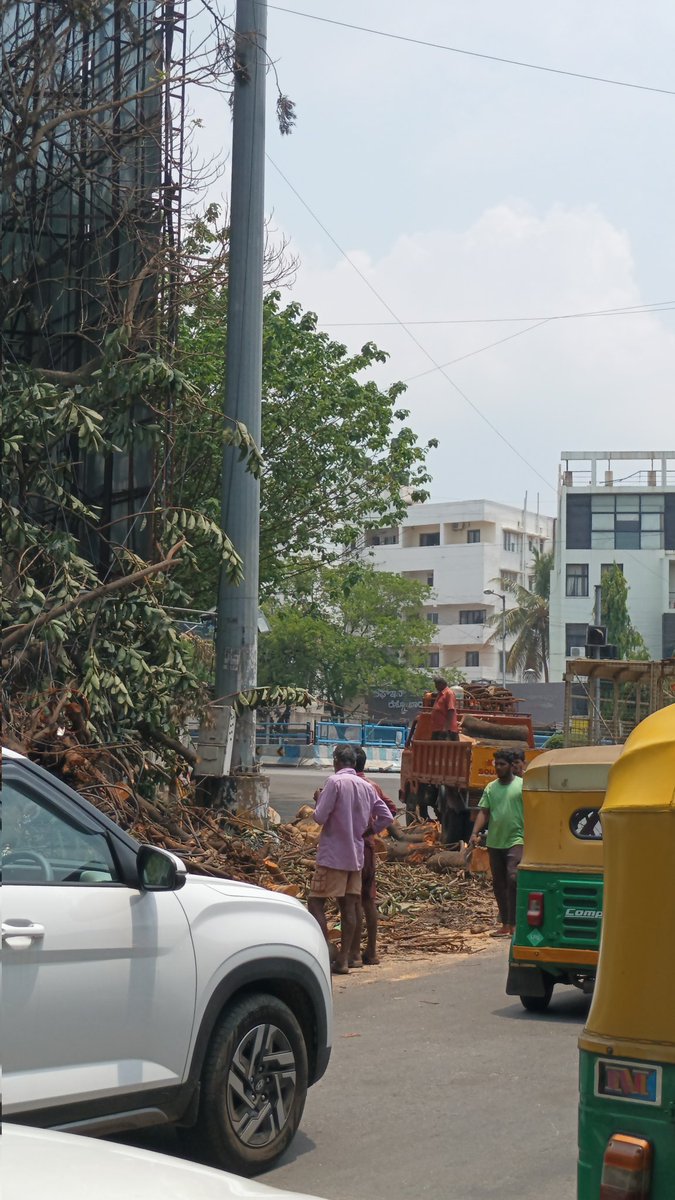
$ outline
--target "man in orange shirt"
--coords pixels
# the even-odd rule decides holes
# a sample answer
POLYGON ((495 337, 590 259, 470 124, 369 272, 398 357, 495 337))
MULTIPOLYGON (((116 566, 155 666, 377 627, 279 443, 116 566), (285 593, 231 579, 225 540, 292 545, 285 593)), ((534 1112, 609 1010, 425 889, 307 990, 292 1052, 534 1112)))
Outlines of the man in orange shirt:
POLYGON ((433 682, 437 692, 432 709, 431 724, 432 731, 431 740, 442 740, 459 741, 459 727, 455 695, 444 678, 440 676, 435 676, 433 682))

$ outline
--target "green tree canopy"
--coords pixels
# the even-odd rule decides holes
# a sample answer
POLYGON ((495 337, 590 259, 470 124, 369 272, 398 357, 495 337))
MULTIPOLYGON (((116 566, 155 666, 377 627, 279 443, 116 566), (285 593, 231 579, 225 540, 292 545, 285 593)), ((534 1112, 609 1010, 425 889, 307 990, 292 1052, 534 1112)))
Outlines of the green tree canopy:
MULTIPOLYGON (((262 596, 283 593, 298 579, 309 579, 318 567, 338 560, 345 548, 359 541, 364 529, 398 522, 406 510, 405 494, 416 502, 426 499, 429 476, 424 461, 433 441, 421 446, 407 422, 408 411, 399 405, 404 386, 398 382, 383 390, 367 375, 373 367, 386 362, 386 354, 369 342, 355 355, 317 328, 317 316, 294 303, 282 307, 279 292, 272 292, 265 301, 264 319, 260 577, 262 596)), ((183 410, 177 421, 175 486, 182 503, 204 505, 212 517, 219 512, 222 406, 227 295, 224 286, 216 285, 183 313, 181 366, 206 405, 203 410, 183 410)), ((197 590, 200 603, 213 603, 215 584, 213 565, 202 561, 203 576, 197 590)))
MULTIPOLYGON (((554 557, 553 552, 534 551, 532 566, 533 586, 529 589, 516 582, 505 580, 499 582, 505 593, 515 597, 515 606, 506 609, 505 622, 506 639, 515 639, 507 655, 507 668, 513 673, 524 670, 533 670, 548 683, 549 677, 549 612, 550 578, 554 557)), ((501 639, 502 613, 497 613, 489 618, 489 624, 496 628, 490 640, 494 642, 501 639)))
POLYGON ((259 680, 283 678, 286 683, 304 688, 326 700, 336 714, 340 714, 374 687, 386 687, 421 692, 429 686, 431 672, 423 669, 430 638, 430 626, 421 614, 421 605, 430 592, 423 584, 395 575, 377 571, 363 562, 322 569, 314 578, 312 587, 281 603, 270 602, 266 609, 271 631, 260 638, 259 680))
MULTIPOLYGON (((62 711, 66 702, 80 713, 83 733, 95 743, 142 752, 148 737, 175 740, 187 717, 200 712, 208 698, 195 640, 179 634, 171 609, 188 604, 190 597, 177 582, 176 564, 183 561, 187 578, 194 576, 200 556, 206 552, 237 581, 241 576, 241 562, 221 528, 200 511, 157 505, 151 495, 131 526, 151 526, 154 551, 151 562, 142 559, 128 539, 121 538, 118 523, 102 524, 100 511, 82 502, 78 493, 80 459, 86 455, 112 459, 117 450, 142 439, 150 448, 162 446, 160 422, 165 408, 179 404, 185 395, 196 400, 186 379, 158 356, 142 353, 127 357, 124 333, 109 335, 101 367, 86 384, 72 387, 44 381, 28 366, 8 369, 2 382, 6 431, 3 441, 4 467, 0 499, 5 547, 0 615, 2 626, 3 706, 17 741, 41 712, 62 711), (100 574, 87 554, 92 544, 105 546, 111 565, 100 574), (134 402, 140 395, 157 421, 137 418, 134 402), (77 453, 72 457, 64 451, 76 439, 77 453)), ((246 451, 252 469, 259 467, 255 451, 246 451)))
POLYGON ((650 658, 649 650, 642 636, 631 623, 628 607, 628 587, 623 571, 617 563, 613 562, 603 574, 601 585, 601 623, 607 627, 607 640, 610 645, 617 645, 618 658, 646 660, 650 658))

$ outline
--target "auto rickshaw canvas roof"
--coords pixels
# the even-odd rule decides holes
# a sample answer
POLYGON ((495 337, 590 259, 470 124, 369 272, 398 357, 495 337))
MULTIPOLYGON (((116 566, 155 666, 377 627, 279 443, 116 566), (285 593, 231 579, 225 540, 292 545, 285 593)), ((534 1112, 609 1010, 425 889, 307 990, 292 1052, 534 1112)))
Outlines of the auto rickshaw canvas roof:
POLYGON ((524 790, 531 792, 573 793, 586 792, 605 792, 610 769, 620 756, 624 745, 602 745, 589 747, 575 747, 545 752, 534 759, 527 769, 524 778, 524 790))
POLYGON ((649 716, 634 729, 625 743, 621 757, 611 773, 604 809, 608 811, 675 812, 675 704, 671 704, 649 716))

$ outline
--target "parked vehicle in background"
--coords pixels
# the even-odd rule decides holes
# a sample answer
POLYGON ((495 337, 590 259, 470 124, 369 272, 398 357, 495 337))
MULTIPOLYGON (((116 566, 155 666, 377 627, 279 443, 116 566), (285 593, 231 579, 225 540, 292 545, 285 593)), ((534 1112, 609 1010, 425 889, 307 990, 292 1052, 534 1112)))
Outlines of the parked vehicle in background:
POLYGON ((290 1143, 302 1116, 307 1089, 326 1070, 331 1048, 332 1006, 329 955, 319 927, 297 900, 238 882, 189 874, 180 860, 166 851, 138 843, 74 791, 25 758, 3 750, 3 1040, 4 1116, 12 1121, 99 1134, 169 1122, 192 1128, 214 1162, 242 1174, 252 1175, 272 1165, 290 1143))
POLYGON ((580 1076, 578 1200, 672 1200, 675 1187, 675 704, 649 715, 630 735, 611 773, 602 812, 605 868, 605 900, 598 977, 586 1026, 580 1039, 580 1076))
POLYGON ((447 844, 468 839, 481 795, 486 785, 496 778, 493 764, 495 749, 522 749, 528 763, 542 751, 535 749, 532 721, 529 715, 517 713, 515 697, 502 688, 465 685, 455 690, 460 727, 460 741, 431 740, 431 709, 434 697, 430 693, 425 695, 422 709, 416 719, 401 757, 400 799, 405 805, 409 820, 424 812, 428 803, 432 805, 441 823, 443 842, 447 844))
POLYGON ((35 1200, 47 1196, 51 1200, 115 1200, 126 1197, 141 1197, 145 1200, 291 1200, 314 1200, 309 1196, 270 1187, 196 1163, 142 1149, 47 1130, 16 1126, 5 1122, 3 1130, 3 1195, 6 1200, 35 1200))
POLYGON ((526 1010, 540 1012, 547 1008, 556 983, 573 984, 587 991, 592 990, 598 962, 603 902, 603 848, 600 809, 604 800, 610 768, 622 752, 622 746, 599 746, 543 752, 527 769, 523 778, 524 850, 518 874, 515 934, 511 942, 506 994, 519 996, 526 1010))

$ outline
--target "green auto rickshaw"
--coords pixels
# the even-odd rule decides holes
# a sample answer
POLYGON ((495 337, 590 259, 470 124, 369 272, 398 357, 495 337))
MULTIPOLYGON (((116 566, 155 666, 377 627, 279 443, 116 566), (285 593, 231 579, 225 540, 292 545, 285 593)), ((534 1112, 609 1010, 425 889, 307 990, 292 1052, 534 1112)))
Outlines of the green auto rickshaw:
POLYGON ((515 930, 510 949, 506 993, 519 996, 528 1011, 543 1012, 548 1006, 556 983, 572 984, 591 992, 597 967, 603 904, 603 847, 600 815, 610 770, 624 747, 612 745, 564 749, 542 753, 528 766, 523 780, 524 850, 518 874, 515 930))

